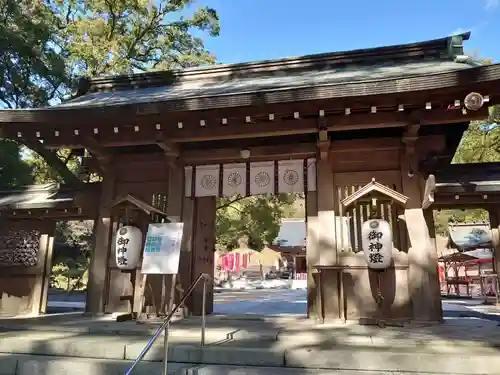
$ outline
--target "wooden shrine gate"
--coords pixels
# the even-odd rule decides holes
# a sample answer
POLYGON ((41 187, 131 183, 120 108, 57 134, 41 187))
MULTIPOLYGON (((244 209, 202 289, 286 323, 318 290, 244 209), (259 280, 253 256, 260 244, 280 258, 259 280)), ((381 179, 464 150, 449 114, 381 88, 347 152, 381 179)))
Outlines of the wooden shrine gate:
MULTIPOLYGON (((310 318, 370 321, 380 318, 380 309, 374 310, 373 280, 365 265, 360 265, 358 228, 368 212, 361 204, 345 210, 342 205, 356 189, 369 183, 373 178, 387 188, 384 193, 408 198, 396 209, 389 204, 382 209, 394 228, 396 260, 385 281, 386 304, 382 316, 386 321, 412 320, 434 322, 442 320, 431 209, 422 206, 425 165, 437 169, 450 163, 463 133, 470 121, 488 117, 488 105, 500 104, 500 64, 482 65, 464 55, 463 43, 471 36, 466 34, 418 43, 245 64, 217 65, 211 67, 170 72, 152 72, 128 76, 84 78, 76 97, 66 103, 46 109, 0 110, 0 133, 32 148, 46 158, 68 181, 76 178, 55 159, 54 149, 66 147, 90 156, 89 168, 102 176, 100 199, 97 203, 95 246, 90 272, 88 311, 96 313, 118 309, 108 301, 120 300, 119 282, 108 262, 116 220, 108 203, 129 194, 147 203, 156 192, 169 197, 165 214, 185 223, 180 265, 181 282, 184 289, 202 272, 212 273, 215 244, 215 199, 231 190, 247 194, 278 191, 287 184, 281 178, 273 179, 279 186, 272 186, 270 174, 285 165, 305 165, 305 160, 315 159, 314 177, 296 171, 288 176, 302 175, 307 204, 308 313, 310 318), (343 230, 344 221, 352 223, 351 230, 343 230)), ((190 304, 190 313, 201 313, 201 287, 195 291, 190 304)), ((212 311, 210 297, 206 311, 212 311)))

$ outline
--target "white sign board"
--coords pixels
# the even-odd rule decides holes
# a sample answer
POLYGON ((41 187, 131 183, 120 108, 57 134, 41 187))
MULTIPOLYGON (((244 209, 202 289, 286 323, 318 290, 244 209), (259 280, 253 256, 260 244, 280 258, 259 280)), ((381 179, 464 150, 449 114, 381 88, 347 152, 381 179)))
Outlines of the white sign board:
POLYGON ((144 249, 141 273, 146 274, 178 274, 182 238, 183 232, 183 223, 159 223, 157 224, 149 224, 144 249))

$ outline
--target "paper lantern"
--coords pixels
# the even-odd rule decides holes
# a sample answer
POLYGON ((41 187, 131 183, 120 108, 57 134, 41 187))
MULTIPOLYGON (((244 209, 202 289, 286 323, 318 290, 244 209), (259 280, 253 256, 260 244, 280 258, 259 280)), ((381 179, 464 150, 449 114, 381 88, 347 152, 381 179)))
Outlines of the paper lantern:
POLYGON ((142 240, 143 236, 141 230, 134 226, 127 225, 122 227, 117 231, 115 243, 115 257, 118 268, 123 269, 133 269, 137 267, 140 260, 142 245, 142 240))
POLYGON ((385 220, 374 219, 363 222, 362 229, 362 245, 365 259, 369 268, 380 270, 386 269, 391 265, 392 255, 392 229, 389 223, 385 220))

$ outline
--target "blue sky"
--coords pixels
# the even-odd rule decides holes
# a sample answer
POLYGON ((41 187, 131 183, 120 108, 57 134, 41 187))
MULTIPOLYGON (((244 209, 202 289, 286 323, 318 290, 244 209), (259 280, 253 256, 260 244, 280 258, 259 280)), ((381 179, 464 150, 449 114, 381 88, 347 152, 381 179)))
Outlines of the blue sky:
POLYGON ((415 42, 443 37, 457 32, 472 31, 471 39, 465 44, 467 51, 477 51, 481 57, 491 58, 500 63, 500 0, 401 0, 353 0, 347 1, 327 0, 201 0, 197 3, 208 5, 218 10, 221 20, 221 35, 217 38, 204 38, 207 48, 216 55, 219 62, 230 63, 251 61, 319 53, 415 42))

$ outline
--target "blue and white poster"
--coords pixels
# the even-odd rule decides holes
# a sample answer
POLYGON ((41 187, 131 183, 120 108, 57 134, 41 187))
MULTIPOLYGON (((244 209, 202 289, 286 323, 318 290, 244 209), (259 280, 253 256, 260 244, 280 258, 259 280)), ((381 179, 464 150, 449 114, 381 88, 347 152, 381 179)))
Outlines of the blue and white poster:
POLYGON ((141 273, 146 274, 177 274, 178 272, 183 230, 183 223, 160 223, 156 224, 149 224, 148 230, 145 242, 141 273))

